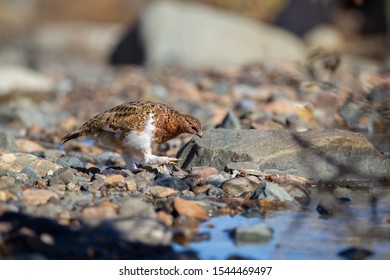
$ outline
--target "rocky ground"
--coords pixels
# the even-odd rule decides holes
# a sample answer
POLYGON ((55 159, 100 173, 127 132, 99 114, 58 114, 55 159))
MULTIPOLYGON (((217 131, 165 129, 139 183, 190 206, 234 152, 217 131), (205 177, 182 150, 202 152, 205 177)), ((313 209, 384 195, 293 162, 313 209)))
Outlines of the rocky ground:
MULTIPOLYGON (((186 259, 198 258, 194 252, 177 253, 171 248, 172 243, 186 244, 209 237, 197 231, 200 224, 215 216, 283 209, 291 211, 300 211, 308 207, 317 207, 319 214, 332 217, 340 206, 337 201, 338 196, 347 197, 353 192, 369 192, 383 188, 388 192, 390 168, 388 133, 390 84, 388 75, 377 66, 368 71, 365 62, 349 67, 347 59, 340 69, 326 67, 332 54, 324 54, 315 63, 299 66, 295 65, 261 64, 215 71, 198 71, 175 68, 149 69, 130 67, 118 69, 102 68, 99 77, 92 82, 80 82, 72 78, 61 77, 48 89, 22 89, 1 92, 0 174, 0 258, 45 259, 186 259), (118 151, 107 151, 89 141, 73 141, 63 146, 59 144, 61 137, 95 114, 114 105, 131 100, 151 100, 166 103, 179 110, 197 116, 203 124, 205 132, 202 139, 185 135, 154 148, 156 154, 181 157, 179 167, 150 166, 135 175, 124 168, 124 163, 118 151), (328 196, 321 202, 321 197, 325 192, 328 196)), ((259 227, 236 229, 236 238, 242 242, 273 237, 270 228, 259 227)))
MULTIPOLYGON (((135 59, 147 66, 109 66, 116 54, 122 57, 120 36, 127 33, 123 21, 134 21, 136 8, 128 9, 118 0, 109 14, 105 4, 98 5, 90 0, 80 12, 80 1, 69 1, 59 6, 40 1, 25 7, 25 14, 21 16, 14 0, 1 3, 2 11, 11 11, 0 13, 1 28, 0 61, 0 259, 198 259, 198 253, 188 250, 178 253, 173 244, 186 245, 211 238, 209 233, 198 231, 201 225, 214 226, 210 218, 223 215, 262 215, 268 211, 317 211, 320 218, 333 219, 347 207, 345 202, 363 201, 375 219, 378 201, 389 201, 390 173, 390 88, 389 61, 381 60, 386 56, 384 38, 360 37, 348 29, 346 38, 335 27, 327 26, 314 30, 303 39, 264 23, 245 20, 234 15, 212 9, 188 7, 182 1, 168 10, 158 5, 140 17, 139 30, 128 29, 129 42, 133 43, 134 31, 147 46, 135 59), (118 104, 135 100, 147 100, 164 103, 179 111, 198 117, 204 127, 203 138, 184 135, 153 148, 155 154, 181 158, 178 166, 145 166, 141 172, 133 173, 125 169, 119 151, 108 151, 89 140, 71 141, 61 146, 62 137, 95 115, 118 104), (96 19, 93 11, 100 12, 99 22, 85 21, 96 19), (319 45, 340 51, 325 51, 319 45), (85 16, 73 17, 75 11, 85 16)), ((273 229, 265 224, 233 228, 230 235, 236 244, 256 244, 273 239, 273 229)), ((387 210, 385 218, 375 222, 381 232, 366 230, 388 244, 390 217, 387 210)), ((340 253, 344 258, 367 258, 372 252, 359 248, 352 248, 340 253)), ((123 44, 124 53, 137 46, 123 44)))

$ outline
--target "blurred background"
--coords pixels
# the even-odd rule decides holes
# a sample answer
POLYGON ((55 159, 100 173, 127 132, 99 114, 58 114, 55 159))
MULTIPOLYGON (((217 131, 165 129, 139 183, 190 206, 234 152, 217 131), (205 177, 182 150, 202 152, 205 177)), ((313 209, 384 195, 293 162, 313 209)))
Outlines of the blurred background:
MULTIPOLYGON (((372 103, 373 98, 383 100, 383 90, 379 92, 380 97, 372 97, 372 89, 386 82, 389 76, 390 1, 384 0, 263 0, 199 0, 154 1, 150 0, 0 0, 0 128, 17 137, 32 135, 31 127, 45 128, 44 132, 54 135, 50 141, 57 141, 62 135, 99 111, 126 101, 144 99, 163 102, 198 116, 206 127, 220 125, 228 112, 237 114, 241 122, 240 127, 266 129, 294 128, 305 129, 320 127, 364 128, 372 131, 374 127, 386 128, 388 123, 387 107, 378 109, 372 103), (367 114, 367 105, 370 109, 374 114, 367 114), (304 122, 290 126, 297 120, 304 122), (351 97, 350 93, 359 95, 351 97)), ((36 129, 35 134, 44 133, 36 129)))

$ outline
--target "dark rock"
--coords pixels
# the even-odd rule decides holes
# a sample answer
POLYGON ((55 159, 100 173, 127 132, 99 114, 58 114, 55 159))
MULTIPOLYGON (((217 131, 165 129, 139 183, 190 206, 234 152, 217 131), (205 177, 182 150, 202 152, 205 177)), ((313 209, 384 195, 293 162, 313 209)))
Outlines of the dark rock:
POLYGON ((341 251, 337 254, 341 257, 348 260, 362 260, 366 259, 372 255, 373 255, 373 252, 369 250, 362 248, 352 247, 341 251))
POLYGON ((0 131, 0 151, 15 152, 19 151, 18 150, 15 139, 11 134, 4 132, 0 131))
POLYGON ((178 157, 183 158, 181 168, 188 170, 197 165, 211 165, 222 171, 227 162, 251 161, 257 163, 261 171, 269 173, 291 174, 318 180, 333 180, 340 178, 351 180, 364 176, 381 179, 390 177, 390 160, 378 152, 367 139, 360 134, 338 129, 315 130, 304 132, 295 132, 284 130, 270 131, 248 130, 210 129, 205 131, 202 138, 195 137, 179 151, 178 157))
POLYGON ((174 177, 167 177, 165 178, 157 179, 155 182, 156 185, 159 185, 167 187, 172 188, 179 191, 189 190, 190 188, 190 187, 184 180, 174 177))

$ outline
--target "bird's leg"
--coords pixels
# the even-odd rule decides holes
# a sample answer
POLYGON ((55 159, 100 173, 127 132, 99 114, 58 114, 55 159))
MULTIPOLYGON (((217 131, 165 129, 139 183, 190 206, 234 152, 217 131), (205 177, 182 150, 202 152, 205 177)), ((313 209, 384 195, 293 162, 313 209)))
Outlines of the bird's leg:
POLYGON ((124 160, 126 165, 126 169, 127 169, 132 172, 136 172, 141 170, 142 169, 138 169, 136 165, 135 157, 134 153, 126 152, 125 154, 124 152, 122 156, 124 160))
POLYGON ((171 164, 176 165, 179 160, 179 159, 167 157, 165 156, 156 156, 151 153, 151 148, 149 151, 149 149, 145 151, 144 152, 142 156, 142 164, 145 165, 154 165, 171 164))

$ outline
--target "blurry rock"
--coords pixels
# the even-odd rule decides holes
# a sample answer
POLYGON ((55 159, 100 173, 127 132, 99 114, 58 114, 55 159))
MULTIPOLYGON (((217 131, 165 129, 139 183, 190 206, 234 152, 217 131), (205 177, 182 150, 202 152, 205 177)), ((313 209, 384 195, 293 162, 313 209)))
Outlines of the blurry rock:
POLYGON ((244 195, 242 194, 247 193, 248 193, 250 197, 254 192, 255 192, 259 185, 259 184, 245 177, 236 177, 238 178, 233 178, 225 181, 222 185, 221 188, 225 193, 228 196, 234 196, 232 197, 244 195))
POLYGON ((50 190, 44 189, 27 189, 23 191, 24 201, 27 204, 37 205, 46 203, 52 198, 59 199, 59 196, 54 192, 50 190))
POLYGON ((134 218, 124 219, 117 219, 110 221, 104 223, 108 225, 117 231, 122 239, 129 242, 140 242, 145 244, 154 245, 166 245, 170 244, 172 237, 172 232, 162 223, 155 219, 139 217, 134 218))
POLYGON ((30 92, 46 92, 52 90, 54 87, 54 82, 48 77, 38 72, 25 68, 17 66, 0 66, 0 95, 12 91, 17 91, 15 90, 30 92))
POLYGON ((84 166, 84 164, 76 157, 63 157, 56 160, 57 165, 58 164, 66 167, 77 168, 83 168, 84 166))
POLYGON ((244 227, 240 227, 235 230, 235 237, 234 237, 236 245, 251 244, 258 244, 265 243, 271 240, 273 235, 273 229, 265 224, 257 224, 253 225, 244 227))
POLYGON ((338 253, 339 256, 345 259, 350 260, 364 260, 373 255, 373 252, 370 250, 363 248, 354 247, 350 247, 350 248, 345 249, 338 253))
POLYGON ((289 194, 297 201, 302 205, 306 206, 309 205, 311 200, 310 197, 309 193, 303 188, 298 185, 290 183, 289 184, 283 185, 283 187, 287 192, 289 194))
POLYGON ((14 152, 18 151, 18 148, 14 137, 8 133, 0 131, 0 151, 5 152, 14 152))
POLYGON ((170 176, 166 177, 165 177, 157 179, 155 182, 156 185, 159 185, 171 188, 175 190, 181 191, 190 189, 189 185, 183 180, 176 177, 170 176))
POLYGON ((0 125, 8 126, 12 125, 12 127, 19 128, 23 128, 30 127, 34 125, 41 127, 46 127, 48 124, 56 122, 56 117, 49 118, 45 115, 49 112, 43 112, 32 100, 28 99, 21 99, 16 102, 10 103, 6 106, 0 107, 0 125))
POLYGON ((42 178, 33 168, 29 167, 25 167, 19 172, 26 174, 28 178, 29 187, 30 186, 34 186, 37 180, 43 179, 42 178))
POLYGON ((113 175, 109 176, 105 179, 105 183, 109 184, 110 185, 111 185, 117 182, 124 182, 125 178, 121 175, 117 174, 118 175, 113 175))
POLYGON ((191 217, 202 219, 207 219, 208 217, 204 207, 195 201, 186 200, 181 198, 176 198, 174 201, 174 207, 177 212, 181 215, 191 217))
POLYGON ((78 182, 77 177, 75 175, 73 170, 67 167, 68 168, 63 168, 55 172, 53 176, 50 178, 50 182, 49 180, 50 185, 59 184, 66 184, 71 183, 75 184, 78 182))
POLYGON ((214 197, 221 198, 225 196, 225 195, 224 191, 220 188, 213 186, 211 186, 208 190, 207 194, 211 196, 216 196, 214 197))
POLYGON ((278 200, 286 205, 286 204, 292 206, 299 206, 300 204, 288 193, 286 189, 285 189, 281 186, 277 184, 266 182, 266 184, 265 188, 262 193, 258 196, 258 199, 265 199, 269 201, 271 201, 278 200))
POLYGON ((117 216, 116 211, 113 207, 111 207, 103 205, 99 205, 97 206, 93 206, 84 208, 81 213, 81 217, 86 220, 103 219, 107 218, 111 218, 117 216))
POLYGON ((140 199, 134 198, 128 198, 124 200, 120 203, 119 210, 119 215, 122 216, 133 217, 154 218, 156 217, 156 213, 151 205, 145 202, 140 199))
POLYGON ((76 50, 83 53, 101 58, 105 56, 110 50, 122 31, 122 26, 118 24, 102 23, 93 23, 85 21, 63 21, 59 22, 42 25, 36 28, 33 40, 34 46, 39 49, 45 50, 65 52, 71 52, 76 50))
POLYGON ((351 179, 363 176, 367 177, 388 178, 390 173, 390 160, 378 152, 367 139, 360 134, 338 129, 313 130, 305 132, 294 132, 285 130, 269 131, 247 130, 209 129, 204 132, 202 139, 196 137, 179 151, 178 157, 182 158, 181 167, 186 170, 199 165, 203 166, 208 165, 213 166, 220 170, 224 168, 227 162, 253 161, 259 165, 259 169, 266 173, 287 174, 292 174, 316 180, 323 180, 340 178, 351 179))
POLYGON ((186 182, 192 186, 198 185, 199 184, 207 177, 211 175, 214 175, 219 173, 218 169, 217 169, 213 167, 199 167, 197 168, 192 170, 185 179, 186 182))
POLYGON ((178 193, 178 191, 168 187, 160 186, 150 186, 147 190, 146 194, 147 193, 151 194, 154 197, 159 198, 163 198, 174 195, 178 193))
POLYGON ((51 162, 44 159, 39 158, 33 155, 24 153, 0 153, 0 168, 3 168, 18 172, 26 167, 30 167, 36 171, 40 176, 46 176, 50 172, 54 172, 62 168, 61 166, 51 162))
POLYGON ((44 147, 37 143, 30 140, 24 139, 16 139, 16 144, 20 152, 29 153, 40 151, 44 151, 45 149, 44 147))
POLYGON ((114 51, 111 62, 115 64, 128 63, 136 63, 140 60, 136 56, 133 61, 126 59, 125 51, 137 49, 133 46, 143 42, 146 55, 146 64, 158 66, 177 65, 193 68, 221 68, 233 65, 241 65, 257 61, 270 60, 298 60, 303 59, 305 48, 303 42, 293 35, 288 33, 281 29, 231 13, 198 4, 179 1, 158 1, 152 3, 141 16, 139 26, 138 24, 128 33, 127 37, 138 38, 139 40, 129 40, 128 48, 123 46, 114 51))
POLYGON ((218 126, 217 124, 217 128, 232 129, 239 129, 241 128, 240 121, 233 111, 229 109, 226 115, 222 121, 218 126))

